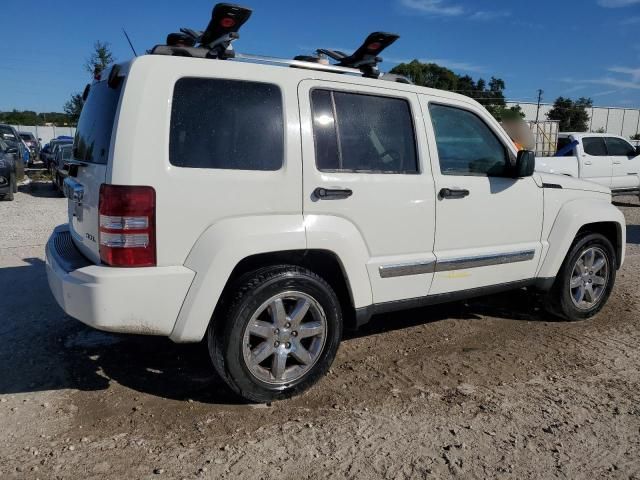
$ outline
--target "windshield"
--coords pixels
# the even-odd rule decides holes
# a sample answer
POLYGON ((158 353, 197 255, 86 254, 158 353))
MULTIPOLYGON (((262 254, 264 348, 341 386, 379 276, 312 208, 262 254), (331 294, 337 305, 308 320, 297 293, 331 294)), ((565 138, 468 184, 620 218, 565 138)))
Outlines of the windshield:
POLYGON ((32 141, 34 139, 32 135, 30 134, 22 134, 21 132, 20 136, 23 140, 28 141, 32 141))
POLYGON ((13 132, 14 131, 10 128, 5 126, 0 126, 0 135, 2 136, 3 140, 11 145, 16 145, 17 143, 17 139, 13 132))
POLYGON ((92 163, 106 164, 108 160, 109 150, 114 122, 123 82, 115 89, 108 87, 106 80, 92 85, 86 102, 83 107, 75 136, 73 156, 76 160, 92 163))

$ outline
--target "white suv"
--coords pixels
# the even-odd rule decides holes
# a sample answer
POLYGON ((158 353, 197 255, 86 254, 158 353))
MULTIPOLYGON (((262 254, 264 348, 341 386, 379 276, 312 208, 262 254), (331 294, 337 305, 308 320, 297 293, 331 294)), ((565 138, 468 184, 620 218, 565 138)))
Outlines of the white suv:
POLYGON ((298 60, 287 63, 296 68, 217 58, 188 58, 198 54, 193 47, 170 46, 114 67, 108 80, 92 84, 78 127, 70 175, 65 184, 70 222, 55 229, 46 250, 49 284, 59 304, 70 316, 101 330, 167 336, 175 342, 198 342, 206 337, 214 367, 234 391, 251 401, 269 401, 302 392, 329 370, 345 327, 358 327, 375 314, 524 287, 535 287, 548 291, 554 313, 568 320, 585 319, 599 311, 607 300, 625 253, 625 220, 611 202, 609 188, 571 178, 533 172, 533 152, 519 152, 495 119, 476 101, 460 95, 377 78, 374 69, 326 65, 298 60))

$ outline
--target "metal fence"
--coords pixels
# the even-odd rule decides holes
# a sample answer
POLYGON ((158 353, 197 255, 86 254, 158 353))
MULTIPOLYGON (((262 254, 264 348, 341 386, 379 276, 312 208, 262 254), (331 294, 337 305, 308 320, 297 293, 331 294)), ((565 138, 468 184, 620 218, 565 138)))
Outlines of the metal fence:
MULTIPOLYGON (((588 109, 590 118, 589 125, 589 131, 592 132, 602 130, 606 133, 623 136, 628 139, 633 135, 640 133, 640 109, 636 108, 600 107, 596 106, 588 109)), ((520 105, 524 113, 526 121, 535 121, 537 112, 537 103, 533 102, 528 102, 508 101, 508 106, 520 105)), ((553 104, 541 104, 540 109, 540 120, 545 120, 548 112, 553 108, 553 104)))
POLYGON ((62 135, 74 137, 76 131, 75 127, 38 126, 16 125, 11 125, 17 130, 21 132, 32 132, 36 137, 41 139, 41 144, 43 145, 50 142, 50 140, 62 135))

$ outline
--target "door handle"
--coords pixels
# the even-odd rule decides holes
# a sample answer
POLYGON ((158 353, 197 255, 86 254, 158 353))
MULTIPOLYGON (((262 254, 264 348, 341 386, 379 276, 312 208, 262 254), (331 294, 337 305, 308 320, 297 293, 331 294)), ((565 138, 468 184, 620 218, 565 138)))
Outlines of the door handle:
POLYGON ((592 162, 590 161, 585 161, 584 164, 587 165, 592 165, 592 162))
POLYGON ((458 189, 442 188, 439 193, 440 197, 444 199, 445 198, 454 199, 467 197, 470 193, 469 190, 463 189, 458 189))
POLYGON ((612 163, 616 164, 620 164, 623 162, 619 161, 615 161, 612 163))
POLYGON ((353 195, 352 189, 331 188, 317 187, 313 192, 313 196, 318 199, 323 200, 332 200, 345 199, 353 195))

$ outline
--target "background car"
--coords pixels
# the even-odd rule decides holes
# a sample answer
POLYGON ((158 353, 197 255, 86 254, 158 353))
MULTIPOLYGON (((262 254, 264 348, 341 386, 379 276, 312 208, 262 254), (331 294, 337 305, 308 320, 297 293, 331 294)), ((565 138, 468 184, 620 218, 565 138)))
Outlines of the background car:
POLYGON ((62 145, 70 145, 73 143, 73 139, 70 137, 59 137, 54 139, 43 149, 43 153, 41 156, 46 168, 53 174, 53 170, 51 165, 54 159, 57 152, 58 147, 62 145))
POLYGON ((51 163, 52 185, 62 192, 63 190, 63 183, 69 172, 69 160, 71 160, 72 152, 72 144, 60 144, 58 147, 54 158, 51 163))
POLYGON ((23 160, 25 152, 25 147, 23 142, 17 131, 12 126, 5 124, 0 124, 0 137, 7 145, 10 149, 14 149, 18 150, 13 154, 16 167, 16 180, 18 181, 22 179, 24 175, 24 168, 25 166, 23 160))
POLYGON ((17 151, 15 147, 11 147, 0 138, 0 198, 10 201, 14 200, 14 195, 17 191, 17 182, 15 154, 17 151))
POLYGON ((34 134, 30 132, 19 132, 20 137, 21 137, 29 149, 31 154, 31 162, 33 163, 39 156, 41 148, 40 142, 38 138, 34 134))

